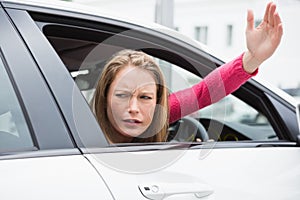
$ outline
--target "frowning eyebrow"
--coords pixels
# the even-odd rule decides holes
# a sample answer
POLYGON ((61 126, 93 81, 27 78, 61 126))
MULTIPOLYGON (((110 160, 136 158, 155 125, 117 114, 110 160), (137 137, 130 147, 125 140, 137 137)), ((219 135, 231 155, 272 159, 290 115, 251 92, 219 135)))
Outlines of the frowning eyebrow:
POLYGON ((143 91, 139 93, 142 93, 140 94, 147 95, 154 95, 154 92, 143 91))
POLYGON ((132 91, 128 89, 124 88, 117 88, 116 87, 115 92, 130 92, 131 94, 132 91))
MULTIPOLYGON (((138 90, 139 95, 140 94, 147 95, 153 95, 154 97, 155 93, 156 92, 149 91, 146 89, 141 89, 143 90, 138 90)), ((125 88, 116 88, 114 92, 123 92, 130 93, 132 94, 136 92, 136 90, 133 91, 125 88)))

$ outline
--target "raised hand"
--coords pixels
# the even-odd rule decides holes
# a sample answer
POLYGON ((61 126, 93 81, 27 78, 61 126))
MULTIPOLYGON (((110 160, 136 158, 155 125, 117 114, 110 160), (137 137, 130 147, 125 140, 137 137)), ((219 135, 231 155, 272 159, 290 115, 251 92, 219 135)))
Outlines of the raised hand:
POLYGON ((252 73, 257 69, 259 65, 271 56, 277 48, 281 40, 283 32, 282 23, 278 13, 276 11, 276 4, 270 1, 267 5, 265 12, 263 21, 256 27, 254 27, 254 16, 252 11, 248 10, 247 20, 246 37, 248 51, 244 55, 243 60, 244 68, 248 73, 252 73))

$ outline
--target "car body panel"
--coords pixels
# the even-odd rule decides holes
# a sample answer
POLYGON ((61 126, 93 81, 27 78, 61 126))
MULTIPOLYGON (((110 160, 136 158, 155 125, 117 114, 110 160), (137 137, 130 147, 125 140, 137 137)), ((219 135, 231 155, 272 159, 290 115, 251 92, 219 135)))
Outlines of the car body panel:
MULTIPOLYGON (((170 150, 139 152, 126 152, 103 154, 93 154, 87 155, 88 158, 103 175, 103 178, 109 186, 116 199, 142 199, 138 187, 139 185, 158 186, 163 190, 164 184, 168 183, 181 184, 182 186, 192 184, 203 184, 211 189, 213 193, 204 199, 220 199, 224 200, 235 199, 297 199, 300 194, 298 188, 300 184, 300 177, 299 168, 300 160, 299 156, 300 148, 272 147, 250 148, 234 149, 230 148, 224 149, 213 149, 213 147, 208 149, 178 150, 170 150), (147 165, 153 166, 153 162, 157 164, 157 168, 148 169, 147 165), (118 163, 112 163, 111 160, 118 160, 118 163), (171 156, 175 160, 170 160, 171 156)), ((177 194, 165 199, 198 199, 193 192, 189 194, 177 194)), ((200 192, 202 188, 198 188, 200 192)))
POLYGON ((97 172, 82 155, 75 155, 73 156, 64 156, 42 157, 19 159, 14 159, 2 160, 0 163, 0 173, 1 175, 0 184, 2 188, 0 196, 1 199, 29 199, 33 200, 42 199, 48 200, 59 199, 106 199, 114 199, 101 178, 97 172))

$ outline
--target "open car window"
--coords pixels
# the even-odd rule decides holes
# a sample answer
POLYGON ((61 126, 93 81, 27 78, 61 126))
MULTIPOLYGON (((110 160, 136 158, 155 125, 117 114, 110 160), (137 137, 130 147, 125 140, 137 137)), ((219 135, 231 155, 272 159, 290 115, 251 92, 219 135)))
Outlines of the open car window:
MULTIPOLYGON (((106 61, 115 53, 125 48, 140 49, 155 57, 165 75, 170 93, 189 87, 198 82, 206 75, 211 67, 211 61, 206 65, 202 60, 202 64, 196 69, 190 66, 190 63, 184 61, 183 57, 188 55, 178 54, 164 50, 158 49, 158 44, 153 44, 153 42, 145 40, 140 40, 120 34, 91 30, 87 30, 60 25, 49 25, 45 24, 42 29, 47 38, 56 51, 70 73, 92 110, 92 101, 97 83, 106 61)), ((255 108, 243 100, 238 98, 233 95, 230 95, 216 103, 189 115, 203 125, 208 133, 208 141, 258 141, 279 140, 269 121, 267 116, 261 111, 255 108)), ((174 131, 176 124, 171 124, 169 131, 174 131)), ((186 141, 184 139, 178 141, 186 141)))
MULTIPOLYGON (((255 141, 278 140, 275 132, 266 116, 261 112, 257 110, 245 102, 230 94, 218 102, 194 112, 190 116, 201 122, 208 131, 210 140, 215 141, 234 141, 251 140, 255 141)), ((160 67, 162 68, 167 81, 168 87, 171 92, 175 92, 187 88, 191 87, 195 84, 199 83, 203 79, 176 65, 172 64, 158 58, 156 62, 160 63, 160 67)))

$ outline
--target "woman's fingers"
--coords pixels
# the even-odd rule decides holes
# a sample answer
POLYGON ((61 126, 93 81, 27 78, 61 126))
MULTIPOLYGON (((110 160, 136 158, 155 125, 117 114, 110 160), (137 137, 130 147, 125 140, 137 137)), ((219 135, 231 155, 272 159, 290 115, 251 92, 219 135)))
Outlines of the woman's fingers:
POLYGON ((271 27, 275 26, 274 25, 274 14, 276 9, 276 5, 277 4, 271 3, 269 9, 268 18, 268 22, 271 27))
POLYGON ((254 18, 253 11, 252 10, 248 10, 247 15, 247 30, 253 30, 254 26, 254 18))
POLYGON ((267 5, 264 15, 264 17, 263 21, 267 23, 268 23, 269 13, 270 7, 272 3, 273 2, 269 2, 267 5))
POLYGON ((274 15, 274 26, 277 26, 278 28, 278 25, 281 30, 282 33, 282 22, 280 17, 278 13, 276 12, 274 15))
POLYGON ((283 30, 282 23, 280 17, 278 13, 275 13, 274 16, 275 20, 274 18, 274 23, 276 24, 274 24, 276 29, 277 37, 279 40, 280 42, 281 37, 283 34, 283 30))

